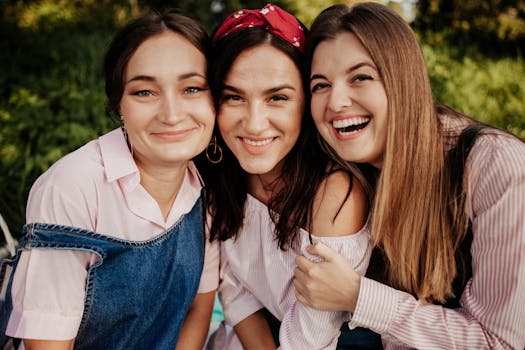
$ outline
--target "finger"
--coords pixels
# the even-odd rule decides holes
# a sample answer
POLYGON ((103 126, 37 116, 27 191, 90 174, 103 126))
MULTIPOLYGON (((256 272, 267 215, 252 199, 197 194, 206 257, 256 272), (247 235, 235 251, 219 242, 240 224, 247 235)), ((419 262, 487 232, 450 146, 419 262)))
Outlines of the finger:
POLYGON ((306 298, 297 290, 295 290, 295 295, 297 300, 304 305, 311 307, 311 306, 306 298))
POLYGON ((302 285, 307 279, 307 271, 304 271, 302 270, 298 267, 297 266, 294 270, 294 280, 298 280, 302 285))
POLYGON ((315 265, 316 264, 303 256, 297 256, 295 259, 296 266, 301 270, 303 271, 307 271, 315 265))
POLYGON ((313 255, 317 256, 325 260, 326 261, 330 261, 337 257, 338 253, 324 244, 320 242, 318 242, 312 245, 311 245, 306 248, 309 253, 313 255))

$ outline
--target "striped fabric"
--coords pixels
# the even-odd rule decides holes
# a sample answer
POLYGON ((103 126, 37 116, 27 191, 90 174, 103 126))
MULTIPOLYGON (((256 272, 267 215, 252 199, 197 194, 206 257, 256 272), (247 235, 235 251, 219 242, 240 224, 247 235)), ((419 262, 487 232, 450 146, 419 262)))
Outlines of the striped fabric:
POLYGON ((431 349, 524 349, 525 345, 525 143, 504 135, 485 135, 480 138, 472 150, 467 163, 467 181, 469 188, 469 201, 474 240, 471 247, 473 276, 464 289, 458 309, 448 309, 435 305, 422 305, 412 295, 399 291, 363 277, 356 309, 349 324, 349 328, 360 327, 369 328, 381 334, 385 349, 403 349, 408 348, 431 349))
MULTIPOLYGON (((224 241, 221 245, 221 278, 219 293, 226 323, 232 327, 254 312, 265 306, 281 323, 280 335, 281 350, 335 349, 342 324, 349 319, 347 312, 331 312, 314 310, 299 303, 295 298, 293 284, 293 276, 295 265, 295 257, 303 254, 314 260, 319 258, 309 255, 304 248, 309 245, 308 233, 304 230, 300 230, 297 244, 285 251, 279 249, 273 235, 274 225, 269 215, 267 206, 248 194, 242 230, 237 238, 224 241)), ((367 223, 360 231, 352 235, 331 237, 313 237, 314 241, 322 242, 346 257, 349 262, 359 274, 365 275, 372 249, 367 223)), ((238 350, 240 344, 235 338, 221 339, 215 336, 209 349, 238 350)))

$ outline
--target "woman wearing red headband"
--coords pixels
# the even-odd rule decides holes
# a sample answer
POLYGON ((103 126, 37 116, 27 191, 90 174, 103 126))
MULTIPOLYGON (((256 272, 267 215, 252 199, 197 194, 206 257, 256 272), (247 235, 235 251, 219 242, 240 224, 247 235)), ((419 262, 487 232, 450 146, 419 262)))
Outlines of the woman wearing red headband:
MULTIPOLYGON (((315 127, 310 116, 305 114, 306 92, 304 45, 305 29, 295 17, 274 5, 266 5, 262 10, 243 10, 232 14, 216 31, 209 80, 217 110, 217 131, 207 153, 208 159, 217 164, 201 163, 204 178, 208 188, 210 209, 214 217, 210 234, 223 240, 221 251, 222 279, 219 291, 226 322, 233 327, 238 338, 231 332, 225 337, 223 327, 213 336, 209 348, 226 349, 246 348, 275 348, 279 342, 282 349, 336 349, 341 326, 349 315, 342 312, 319 312, 296 302, 292 282, 294 260, 312 240, 324 242, 343 254, 358 271, 365 273, 370 255, 369 236, 366 224, 368 205, 360 171, 346 172, 324 155, 318 143, 315 127)), ((368 335, 374 344, 380 344, 378 336, 363 329, 361 339, 368 335)))

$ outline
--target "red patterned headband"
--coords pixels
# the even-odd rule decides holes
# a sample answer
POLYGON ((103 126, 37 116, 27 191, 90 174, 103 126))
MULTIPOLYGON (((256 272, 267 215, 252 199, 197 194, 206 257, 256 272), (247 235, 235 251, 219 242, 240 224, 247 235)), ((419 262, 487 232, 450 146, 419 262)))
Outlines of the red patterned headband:
POLYGON ((267 31, 280 37, 299 49, 300 51, 304 52, 305 36, 304 32, 299 22, 294 16, 278 7, 277 5, 268 4, 259 10, 241 10, 229 15, 217 30, 213 38, 214 42, 227 35, 237 30, 252 27, 264 27, 267 31))

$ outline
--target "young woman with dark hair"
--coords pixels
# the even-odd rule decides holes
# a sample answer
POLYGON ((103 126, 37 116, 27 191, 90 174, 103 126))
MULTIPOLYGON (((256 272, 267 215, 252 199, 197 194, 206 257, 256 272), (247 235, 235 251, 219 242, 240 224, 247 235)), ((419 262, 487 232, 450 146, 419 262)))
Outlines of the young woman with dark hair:
POLYGON ((343 254, 355 268, 364 273, 371 252, 366 224, 368 205, 363 178, 357 168, 352 171, 344 171, 326 156, 319 147, 316 130, 309 115, 305 115, 306 93, 304 45, 305 29, 296 18, 274 5, 269 4, 260 10, 242 10, 231 15, 215 32, 209 79, 217 110, 217 130, 207 156, 215 165, 202 158, 202 165, 212 217, 211 236, 221 238, 221 281, 219 291, 226 323, 234 327, 235 333, 225 334, 223 327, 212 337, 209 348, 222 349, 257 348, 306 349, 336 349, 341 326, 348 315, 342 312, 324 313, 304 307, 296 302, 291 284, 295 258, 312 240, 325 242, 343 254))
POLYGON ((213 130, 215 112, 207 81, 208 36, 197 22, 173 10, 161 12, 151 11, 128 24, 113 39, 105 58, 106 91, 110 110, 121 118, 123 125, 60 159, 34 183, 29 196, 23 237, 15 257, 2 265, 1 275, 6 293, 2 296, 0 326, 2 345, 10 337, 21 339, 27 349, 200 349, 206 340, 218 278, 218 244, 210 242, 205 238, 201 182, 191 159, 205 149, 213 130), (5 273, 12 269, 11 279, 5 273))
POLYGON ((524 349, 525 343, 525 220, 525 143, 512 135, 480 123, 448 107, 435 103, 421 50, 413 31, 401 17, 384 5, 363 2, 350 8, 345 5, 331 7, 321 13, 313 23, 307 45, 311 66, 310 84, 312 116, 325 144, 338 159, 371 165, 378 170, 371 210, 371 236, 375 247, 366 277, 362 277, 337 253, 321 244, 309 247, 308 252, 325 260, 317 265, 304 257, 298 257, 295 284, 298 298, 302 303, 323 310, 343 310, 353 313, 348 327, 367 327, 382 335, 384 347, 390 349, 407 348, 471 349, 500 348, 524 349))

